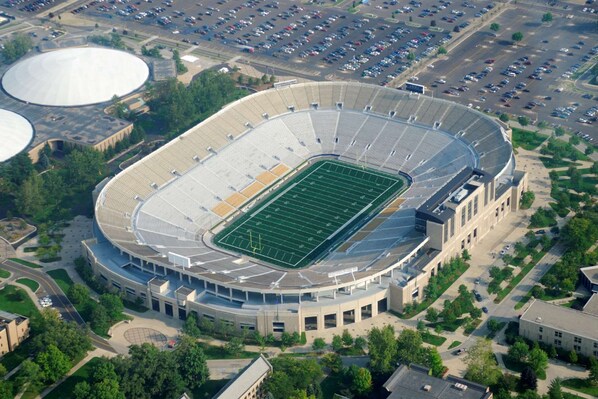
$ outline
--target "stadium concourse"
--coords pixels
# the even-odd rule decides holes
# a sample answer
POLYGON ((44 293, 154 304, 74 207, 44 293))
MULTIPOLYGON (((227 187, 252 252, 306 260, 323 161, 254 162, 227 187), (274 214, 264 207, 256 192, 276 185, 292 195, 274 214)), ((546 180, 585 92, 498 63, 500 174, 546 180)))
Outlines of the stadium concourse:
POLYGON ((140 298, 152 309, 183 320, 191 311, 206 319, 266 333, 319 330, 356 323, 389 310, 401 311, 405 305, 422 299, 427 281, 451 258, 474 246, 509 213, 518 210, 521 193, 527 189, 527 175, 516 171, 509 132, 496 121, 469 108, 454 103, 384 87, 348 82, 327 82, 284 85, 240 99, 96 188, 96 238, 83 242, 85 256, 99 277, 131 298, 140 298), (310 255, 306 265, 296 257, 285 265, 283 256, 265 257, 279 250, 310 255), (306 183, 303 178, 323 164, 333 165, 306 183), (326 178, 327 173, 349 174, 362 171, 346 182, 339 178, 326 178), (222 240, 232 232, 239 233, 229 246, 222 240), (363 183, 362 196, 350 190, 363 183), (393 193, 380 197, 384 185, 393 193), (294 207, 296 215, 286 220, 294 207), (248 221, 252 227, 240 228, 248 221))

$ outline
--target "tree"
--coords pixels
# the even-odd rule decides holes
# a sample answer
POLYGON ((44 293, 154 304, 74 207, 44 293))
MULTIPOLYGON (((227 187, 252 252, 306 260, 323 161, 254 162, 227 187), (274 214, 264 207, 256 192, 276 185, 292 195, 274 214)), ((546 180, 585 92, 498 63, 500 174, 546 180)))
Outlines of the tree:
POLYGON ((17 385, 21 386, 26 383, 30 384, 30 386, 35 387, 41 386, 43 377, 41 371, 40 366, 35 362, 29 359, 27 359, 22 362, 21 367, 17 375, 17 385))
POLYGON ((547 23, 552 22, 553 20, 553 16, 551 12, 546 12, 548 13, 543 14, 542 18, 542 22, 547 23))
POLYGON ((589 361, 589 373, 588 380, 591 384, 595 386, 598 385, 598 360, 594 358, 591 357, 589 361))
POLYGON ((191 312, 188 316, 183 325, 182 329, 183 333, 187 335, 192 337, 197 338, 201 335, 201 331, 198 326, 198 320, 196 312, 191 312))
POLYGON ((110 318, 104 306, 100 304, 93 304, 90 314, 91 325, 94 330, 99 331, 107 331, 110 327, 110 318))
POLYGON ((334 351, 338 351, 343 348, 343 341, 341 337, 341 336, 335 334, 333 337, 331 344, 332 348, 334 351))
POLYGON ((386 325, 381 328, 375 327, 370 330, 368 334, 368 347, 369 351, 371 368, 373 372, 383 374, 391 372, 393 369, 393 361, 397 356, 397 341, 395 338, 394 328, 390 325, 386 325))
POLYGON ((69 371, 71 367, 71 363, 68 357, 58 349, 56 345, 50 344, 47 349, 38 355, 35 362, 39 365, 41 378, 45 382, 50 384, 57 381, 69 371))
POLYGON ((523 40, 523 34, 520 32, 516 32, 512 34, 512 41, 516 43, 517 43, 523 40))
POLYGON ((317 393, 317 383, 322 377, 323 373, 321 367, 315 359, 297 359, 289 357, 278 357, 271 360, 273 368, 273 374, 266 384, 266 391, 270 392, 276 399, 284 399, 293 397, 295 392, 304 390, 317 393))
POLYGON ((108 315, 112 321, 118 319, 125 307, 122 300, 118 295, 108 293, 100 295, 100 305, 104 306, 108 315))
POLYGON ((496 383, 502 374, 502 373, 496 362, 491 345, 491 341, 483 338, 478 338, 473 346, 468 350, 467 355, 464 360, 467 366, 466 371, 465 378, 484 385, 492 385, 496 383))
POLYGON ((496 319, 492 318, 488 320, 487 326, 490 332, 494 333, 495 335, 501 329, 501 325, 496 319))
POLYGON ((176 69, 178 75, 186 73, 188 69, 184 64, 181 59, 179 51, 175 48, 173 51, 173 56, 172 58, 175 62, 176 69))
POLYGON ((435 323, 438 319, 438 311, 434 308, 430 307, 427 311, 425 317, 426 320, 433 323, 434 321, 435 323))
POLYGON ((588 145, 588 147, 587 145, 584 151, 584 154, 588 156, 592 155, 594 153, 594 149, 593 147, 588 145))
POLYGON ((423 358, 422 347, 423 341, 420 334, 416 331, 409 329, 403 329, 397 339, 397 359, 402 363, 407 365, 412 363, 423 364, 423 358))
POLYGON ((531 293, 534 298, 540 298, 544 296, 545 295, 545 291, 543 287, 539 285, 534 285, 534 287, 532 287, 531 293))
POLYGON ((89 298, 89 289, 84 285, 76 283, 69 287, 67 295, 73 304, 81 304, 86 302, 89 298))
POLYGON ((437 49, 438 54, 442 55, 447 54, 447 51, 445 47, 441 46, 437 49))
POLYGON ((320 337, 316 338, 315 338, 312 345, 312 349, 317 352, 319 352, 323 351, 326 346, 326 344, 323 338, 318 338, 320 337))
POLYGON ((559 126, 554 129, 555 136, 556 135, 558 137, 565 135, 566 131, 563 127, 559 126))
POLYGON ((364 337, 358 336, 360 337, 356 337, 354 343, 354 348, 361 351, 365 349, 367 345, 367 341, 364 337))
POLYGON ((513 361, 520 362, 525 362, 530 353, 528 345, 524 341, 519 340, 510 347, 508 351, 508 355, 513 361))
POLYGON ((342 342, 344 346, 352 346, 354 341, 353 337, 347 329, 344 329, 341 338, 342 338, 342 342))
POLYGON ((24 56, 27 52, 33 48, 33 41, 28 35, 18 34, 13 38, 14 39, 4 42, 4 46, 2 50, 2 57, 5 64, 11 64, 19 59, 24 56))
POLYGON ((533 369, 536 374, 543 374, 544 370, 548 367, 548 356, 546 352, 541 349, 537 346, 536 346, 529 352, 528 361, 529 366, 533 369))
POLYGON ((432 375, 437 377, 441 377, 443 373, 445 368, 440 355, 435 347, 427 347, 422 349, 424 354, 424 365, 429 368, 432 375))
POLYGON ((563 399, 562 382, 562 380, 558 377, 551 381, 548 392, 548 399, 563 399))
POLYGON ((578 358, 577 352, 575 350, 571 350, 568 355, 569 361, 572 363, 577 363, 579 359, 578 358))
POLYGON ((500 121, 504 122, 505 123, 509 121, 509 117, 506 113, 502 113, 499 117, 500 121))
POLYGON ((579 145, 581 141, 579 137, 574 135, 572 135, 569 139, 569 143, 574 146, 579 145))
POLYGON ((25 215, 34 216, 43 210, 45 203, 43 194, 42 183, 43 183, 41 177, 36 173, 32 173, 23 183, 16 195, 16 202, 19 212, 25 215))
POLYGON ((323 366, 331 370, 332 373, 338 373, 342 368, 342 360, 339 354, 335 353, 328 353, 321 357, 322 366, 323 366))
POLYGON ((481 309, 475 307, 469 312, 472 319, 476 319, 480 317, 481 317, 482 313, 481 309))
POLYGON ((186 387, 192 390, 200 386, 209 379, 209 370, 207 364, 207 359, 200 345, 195 340, 190 337, 183 336, 175 350, 174 355, 177 360, 178 370, 186 387))
POLYGON ((463 260, 467 261, 471 260, 471 256, 468 250, 466 249, 465 248, 462 252, 461 256, 463 260))
POLYGON ((537 378, 536 374, 532 368, 528 366, 523 369, 520 379, 519 384, 519 388, 521 391, 532 390, 536 391, 537 387, 537 378))
POLYGON ((410 51, 407 56, 407 60, 412 61, 416 59, 416 56, 414 52, 410 51))
POLYGON ((500 25, 497 23, 493 23, 490 25, 490 29, 495 32, 498 32, 500 29, 500 25))
POLYGON ((525 116, 519 116, 518 119, 518 123, 522 126, 528 126, 530 122, 529 118, 525 116))
POLYGON ((293 337, 290 333, 286 332, 283 332, 281 335, 281 344, 286 347, 289 347, 294 345, 294 342, 293 337))
POLYGON ((370 391, 372 387, 372 377, 369 370, 365 368, 355 365, 351 365, 347 370, 345 374, 345 380, 349 381, 350 389, 352 392, 359 396, 364 395, 370 391))
POLYGON ((224 349, 229 355, 234 356, 238 356, 244 349, 244 345, 241 339, 237 337, 233 337, 224 345, 224 349))

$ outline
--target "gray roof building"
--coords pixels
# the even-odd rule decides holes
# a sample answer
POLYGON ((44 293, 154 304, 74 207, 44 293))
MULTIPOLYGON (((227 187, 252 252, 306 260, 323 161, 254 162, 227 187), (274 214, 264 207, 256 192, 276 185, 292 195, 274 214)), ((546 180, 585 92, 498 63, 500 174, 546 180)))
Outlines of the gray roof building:
POLYGON ((540 325, 545 325, 559 331, 568 332, 577 336, 596 340, 598 337, 598 316, 594 314, 588 313, 538 300, 535 300, 523 314, 520 320, 534 323, 540 325))
POLYGON ((421 366, 413 364, 409 366, 405 365, 401 365, 386 382, 383 386, 390 394, 387 399, 491 399, 493 396, 488 387, 460 378, 450 375, 445 379, 434 377, 429 375, 429 369, 421 366))
POLYGON ((272 366, 264 356, 262 355, 255 359, 243 370, 217 393, 215 398, 220 399, 237 399, 260 398, 264 396, 264 392, 262 392, 261 387, 264 381, 272 373, 272 366))

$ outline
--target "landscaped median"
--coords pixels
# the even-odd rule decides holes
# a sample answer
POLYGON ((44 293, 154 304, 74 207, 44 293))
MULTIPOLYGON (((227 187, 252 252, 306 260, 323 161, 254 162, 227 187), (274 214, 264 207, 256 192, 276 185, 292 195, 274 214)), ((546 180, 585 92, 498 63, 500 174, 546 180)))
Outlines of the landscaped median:
POLYGON ((17 258, 10 258, 8 259, 14 262, 28 267, 38 269, 36 268, 41 268, 43 267, 35 263, 24 260, 17 258))

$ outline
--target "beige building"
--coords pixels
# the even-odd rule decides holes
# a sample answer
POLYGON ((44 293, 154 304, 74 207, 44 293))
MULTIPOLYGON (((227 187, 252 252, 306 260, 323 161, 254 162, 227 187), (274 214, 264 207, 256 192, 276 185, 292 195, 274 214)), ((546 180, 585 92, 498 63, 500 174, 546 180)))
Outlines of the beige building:
MULTIPOLYGON (((521 317, 519 325, 519 334, 527 339, 543 343, 567 351, 573 351, 588 357, 593 356, 598 358, 598 314, 593 311, 596 307, 594 301, 590 300, 584 309, 580 311, 564 307, 538 300, 534 300, 521 317)), ((592 299, 597 299, 595 294, 592 299)))
POLYGON ((472 249, 510 213, 518 211, 521 195, 528 188, 527 174, 516 170, 509 131, 492 119, 469 108, 447 101, 371 85, 343 82, 295 84, 254 94, 235 102, 97 188, 95 199, 95 238, 82 242, 82 253, 100 280, 134 300, 138 297, 150 308, 183 321, 191 311, 206 319, 265 334, 288 332, 318 331, 355 324, 389 310, 403 311, 405 306, 424 299, 425 285, 450 259, 472 249), (301 269, 283 268, 218 248, 210 239, 217 230, 253 205, 257 193, 272 192, 299 168, 324 156, 400 175, 410 183, 409 188, 350 234, 311 265, 301 269))
POLYGON ((12 351, 26 339, 29 335, 30 328, 29 327, 29 319, 25 317, 18 315, 2 311, 0 311, 0 356, 12 351))
POLYGON ((216 394, 215 399, 261 399, 266 397, 266 393, 263 389, 264 382, 272 372, 272 366, 264 356, 262 355, 255 359, 243 370, 216 394))

